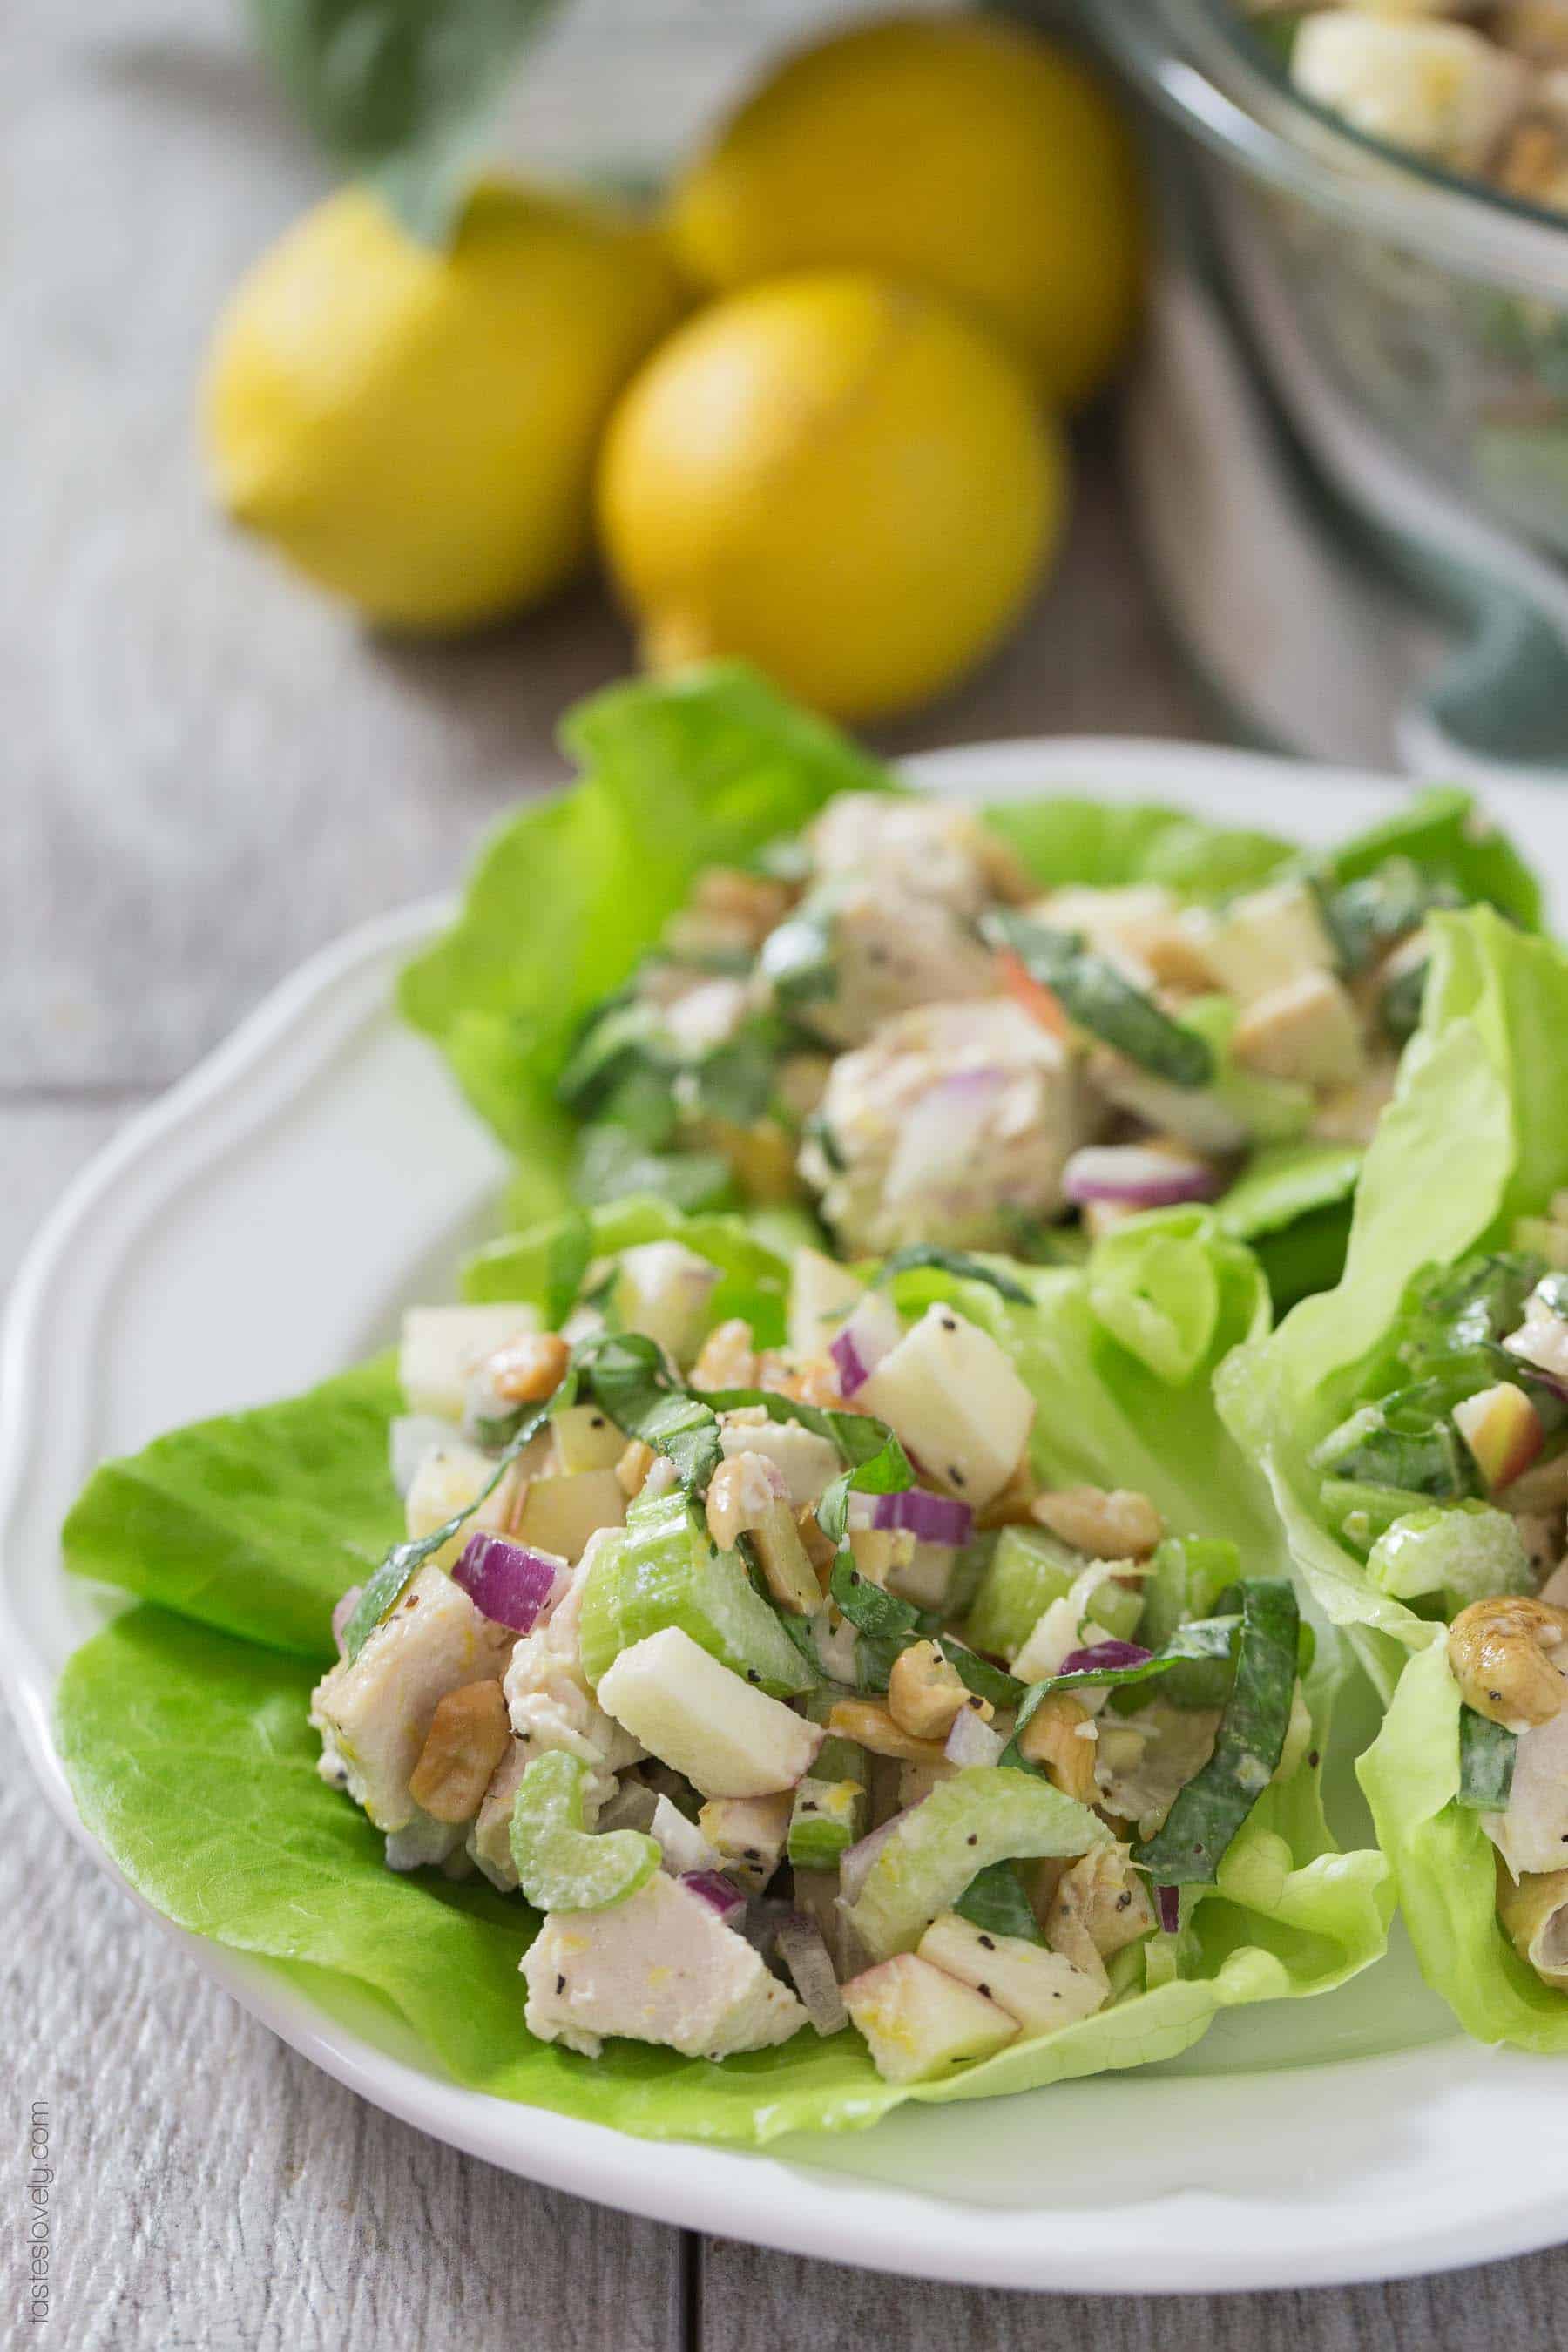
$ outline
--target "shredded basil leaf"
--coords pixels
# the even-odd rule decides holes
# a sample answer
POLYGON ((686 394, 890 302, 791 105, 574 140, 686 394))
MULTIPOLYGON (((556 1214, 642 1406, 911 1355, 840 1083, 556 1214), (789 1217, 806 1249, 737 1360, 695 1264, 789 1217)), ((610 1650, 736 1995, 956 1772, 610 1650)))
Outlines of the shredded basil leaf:
POLYGON ((591 1341, 578 1355, 583 1378, 595 1402, 616 1425, 671 1461, 682 1486, 690 1494, 705 1490, 722 1458, 717 1412, 670 1377, 658 1343, 641 1333, 620 1333, 591 1341))
POLYGON ((1461 1706, 1459 1719, 1460 1782, 1457 1802, 1467 1809, 1490 1812, 1506 1811, 1510 1799, 1517 1757, 1518 1735, 1466 1706, 1461 1706))
POLYGON ((1013 1937, 1040 1946, 1045 1940, 1014 1862, 1002 1860, 979 1872, 952 1906, 959 1915, 984 1933, 1013 1937))
POLYGON ((1235 1676, 1209 1760, 1179 1793, 1161 1831, 1133 1849, 1132 1859, 1160 1885, 1212 1884, 1226 1852, 1265 1790, 1280 1760, 1289 1721, 1300 1654, 1300 1610, 1289 1582, 1273 1580, 1247 1580, 1237 1588, 1242 1613, 1235 1676))
POLYGON ((356 1658, 374 1630, 390 1612, 423 1563, 452 1538, 494 1491, 508 1468, 556 1411, 575 1402, 578 1372, 573 1365, 551 1397, 528 1413, 509 1440, 485 1486, 473 1500, 430 1534, 395 1545, 366 1582, 343 1631, 343 1657, 356 1658))
POLYGON ((1080 934, 1058 929, 1011 910, 993 910, 982 919, 981 930, 990 944, 1019 957, 1029 975, 1052 992, 1071 1021, 1150 1072, 1184 1088, 1198 1088, 1212 1084, 1216 1063, 1208 1040, 1175 1021, 1105 958, 1089 950, 1080 934))
POLYGON ((1028 1688, 1019 1678, 991 1663, 952 1635, 940 1633, 937 1636, 940 1650, 971 1693, 1000 1708, 1016 1709, 1023 1704, 1028 1688))
POLYGON ((1028 1306, 1033 1303, 1030 1293, 1013 1277, 968 1255, 931 1244, 910 1244, 890 1253, 883 1261, 871 1286, 881 1287, 904 1272, 921 1268, 934 1268, 959 1278, 988 1285, 1011 1303, 1028 1306))

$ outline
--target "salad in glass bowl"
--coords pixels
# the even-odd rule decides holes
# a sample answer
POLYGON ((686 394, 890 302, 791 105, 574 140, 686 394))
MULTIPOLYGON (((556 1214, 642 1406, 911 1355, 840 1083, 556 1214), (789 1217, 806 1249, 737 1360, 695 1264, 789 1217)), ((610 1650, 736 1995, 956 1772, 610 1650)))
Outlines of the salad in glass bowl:
POLYGON ((1089 0, 1099 37, 1209 160, 1242 309, 1254 305, 1256 280, 1300 319, 1314 352, 1375 428, 1513 531, 1559 552, 1568 550, 1568 257, 1563 225, 1562 11, 1554 7, 1252 10, 1231 0, 1151 0, 1137 8, 1089 0))

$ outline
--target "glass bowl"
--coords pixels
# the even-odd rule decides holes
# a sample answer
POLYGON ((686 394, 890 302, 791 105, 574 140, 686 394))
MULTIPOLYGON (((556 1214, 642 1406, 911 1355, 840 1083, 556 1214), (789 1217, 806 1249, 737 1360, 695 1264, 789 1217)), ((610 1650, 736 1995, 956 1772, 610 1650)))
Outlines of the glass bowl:
POLYGON ((1083 0, 1093 31, 1134 82, 1218 162, 1226 204, 1237 209, 1255 265, 1268 272, 1274 299, 1289 300, 1312 349, 1373 425, 1511 530, 1568 556, 1568 222, 1377 146, 1297 97, 1269 68, 1243 21, 1220 0, 1083 0))

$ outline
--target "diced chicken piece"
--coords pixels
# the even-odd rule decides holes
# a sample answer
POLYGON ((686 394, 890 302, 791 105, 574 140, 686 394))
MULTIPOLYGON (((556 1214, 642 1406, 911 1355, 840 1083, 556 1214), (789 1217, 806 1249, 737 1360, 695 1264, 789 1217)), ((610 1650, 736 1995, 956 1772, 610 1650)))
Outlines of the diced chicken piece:
POLYGON ((952 1911, 940 1916, 920 1941, 918 1956, 973 1988, 1016 2019, 1026 2039, 1056 2031, 1100 2010, 1108 1996, 1103 1971, 1088 1976, 1061 1955, 1018 1937, 982 1930, 952 1911))
POLYGON ((1162 1825, 1180 1791, 1210 1758, 1219 1721, 1218 1710, 1178 1708, 1157 1699, 1132 1717, 1103 1727, 1097 1761, 1099 1802, 1106 1812, 1135 1825, 1140 1839, 1151 1838, 1162 1825))
POLYGON ((997 1341, 951 1307, 935 1303, 881 1362, 858 1394, 867 1409, 888 1421, 921 1462, 926 1481, 981 1509, 1005 1486, 1022 1460, 1035 1414, 1035 1399, 997 1341))
POLYGON ((760 1406, 726 1413, 721 1418, 720 1443, 726 1460, 748 1454, 762 1456, 781 1474, 791 1507, 797 1511, 815 1502, 842 1467, 836 1447, 800 1423, 773 1423, 760 1406))
POLYGON ((520 1883, 510 1843, 510 1822, 517 1791, 532 1753, 529 1745, 513 1738, 495 1771, 467 1836, 467 1853, 491 1884, 502 1892, 514 1892, 520 1883))
POLYGON ((780 1865, 788 1834, 794 1793, 787 1790, 774 1795, 744 1799, 726 1798, 708 1800, 699 1811, 698 1827, 720 1857, 717 1866, 752 1892, 762 1893, 780 1865))
POLYGON ((1292 51, 1291 76, 1297 89, 1372 138, 1465 173, 1483 173, 1503 132, 1525 100, 1530 74, 1525 63, 1462 24, 1400 21, 1365 10, 1337 8, 1306 16, 1298 32, 1292 51))
POLYGON ((1096 1982, 1103 1979, 1105 1960, 1153 1929, 1157 1922, 1143 1879, 1132 1869, 1129 1847, 1108 1841, 1093 1847, 1064 1873, 1050 1901, 1043 1926, 1047 1944, 1096 1982))
POLYGON ((580 1651, 580 1623, 584 1591, 597 1548, 597 1539, 585 1550, 572 1582, 548 1619, 517 1642, 503 1682, 510 1723, 525 1762, 548 1750, 561 1748, 588 1767, 590 1778, 584 1785, 584 1827, 593 1827, 599 1807, 614 1793, 616 1774, 638 1759, 641 1752, 635 1739, 599 1706, 584 1673, 580 1651))
POLYGON ((966 805, 914 795, 847 793, 831 802, 806 835, 815 871, 818 878, 875 877, 919 898, 938 900, 961 916, 973 918, 996 898, 1015 898, 1027 892, 1027 884, 1007 847, 966 805))
POLYGON ((398 1375, 410 1411, 456 1422, 463 1416, 470 1383, 488 1358, 510 1341, 539 1329, 538 1310, 523 1302, 472 1306, 447 1306, 410 1308, 404 1318, 398 1375))
POLYGON ((1097 1113, 1066 1047, 1008 999, 974 1004, 938 1004, 889 1022, 861 1050, 843 1055, 835 1065, 816 1129, 802 1150, 801 1170, 843 1246, 854 1252, 882 1252, 921 1239, 963 1247, 1008 1246, 1023 1222, 1054 1219, 1063 1212, 1062 1171, 1069 1155, 1090 1138, 1097 1113))
POLYGON ((808 2021, 799 2000, 770 1973, 758 1953, 699 1895, 662 1871, 635 1895, 602 1910, 551 1913, 521 1965, 529 1990, 524 2023, 539 2040, 562 2042, 591 2057, 599 2055, 603 2037, 614 2035, 669 2046, 688 2056, 714 2059, 784 2042, 808 2021))
POLYGON ((1351 999, 1338 980, 1327 971, 1311 971, 1254 1000, 1238 1022, 1232 1039, 1236 1061, 1269 1077, 1326 1087, 1348 1087, 1358 1079, 1364 1065, 1362 1034, 1351 999))
POLYGON ((1510 1801, 1505 1812, 1483 1816, 1483 1824, 1513 1877, 1560 1870, 1568 1853, 1568 1706, 1563 1706, 1550 1720, 1519 1734, 1510 1801))
POLYGON ((406 1827, 416 1809, 408 1787, 440 1699, 460 1686, 500 1675, 516 1636, 486 1618, 439 1568, 422 1567, 389 1616, 374 1630, 355 1658, 340 1660, 315 1689, 310 1719, 346 1771, 348 1790, 378 1828, 389 1832, 406 1827))
POLYGON ((801 909, 790 927, 814 920, 826 941, 826 961, 808 986, 770 971, 766 950, 760 970, 760 985, 769 987, 802 1025, 838 1048, 853 1047, 868 1040, 880 1024, 916 1007, 985 999, 997 992, 994 960, 968 928, 937 901, 917 898, 877 881, 839 884, 801 909))
POLYGON ((898 2083, 942 2077, 956 2067, 993 2053, 1018 2036, 1018 2021, 978 1991, 909 1951, 871 1968, 843 1987, 843 1999, 851 2019, 867 2040, 874 2063, 884 2079, 898 2083))

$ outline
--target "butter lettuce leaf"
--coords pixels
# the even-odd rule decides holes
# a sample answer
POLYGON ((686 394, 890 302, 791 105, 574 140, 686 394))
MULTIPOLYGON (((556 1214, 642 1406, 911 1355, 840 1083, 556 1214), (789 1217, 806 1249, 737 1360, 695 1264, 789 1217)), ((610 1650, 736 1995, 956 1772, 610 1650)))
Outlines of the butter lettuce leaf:
MULTIPOLYGON (((294 1400, 176 1432, 92 1480, 66 1530, 68 1565, 141 1599, 71 1658, 57 1696, 62 1749, 82 1818, 144 1899, 195 1933, 375 1996, 455 2078, 500 2095, 648 2136, 761 2144, 788 2131, 863 2126, 901 2101, 976 2098, 1173 2055, 1197 2039, 1222 2007, 1327 1990, 1383 1950, 1391 1901, 1381 1856, 1335 1853, 1317 1788, 1334 1675, 1320 1664, 1309 1689, 1318 1731, 1310 1759, 1266 1790, 1176 1940, 1165 1937, 1130 1960, 1132 1987, 1111 2009, 1059 2034, 1008 2050, 952 2081, 902 2089, 879 2080, 858 2035, 812 2036, 716 2065, 618 2041, 595 2063, 527 2035, 518 1967, 538 1921, 482 1883, 388 1873, 380 1839, 355 1808, 321 1780, 308 1716, 312 1682, 331 1655, 330 1608, 400 1529, 387 1465, 387 1425, 401 1405, 393 1365, 383 1360, 294 1400)), ((1205 1211, 1175 1211, 1125 1228, 1100 1271, 1007 1267, 1007 1291, 939 1265, 906 1267, 888 1286, 905 1312, 946 1297, 994 1333, 1040 1401, 1034 1456, 1045 1477, 1142 1486, 1175 1525, 1232 1538, 1249 1575, 1277 1568, 1279 1544, 1261 1479, 1216 1420, 1209 1383, 1220 1355, 1267 1323, 1268 1302, 1255 1265, 1205 1211)), ((468 1295, 558 1305, 563 1265, 648 1239, 677 1235, 721 1267, 713 1305, 783 1327, 784 1263, 734 1219, 684 1220, 657 1200, 543 1227, 483 1252, 468 1269, 468 1295)))
POLYGON ((1222 1368, 1216 1388, 1224 1418, 1266 1469, 1294 1557, 1330 1621, 1356 1630, 1358 1649, 1386 1700, 1405 1656, 1434 1640, 1434 1625, 1371 1584, 1360 1559, 1339 1540, 1321 1511, 1321 1481, 1308 1465, 1312 1447, 1361 1402, 1411 1277, 1426 1265, 1451 1263, 1473 1250, 1507 1244, 1518 1215, 1536 1213, 1568 1179, 1568 1108, 1552 1078, 1568 1033, 1568 955, 1552 942, 1522 931, 1487 907, 1433 918, 1433 969, 1421 1025, 1403 1060, 1397 1089, 1362 1165, 1344 1273, 1336 1289, 1299 1303, 1271 1337, 1251 1343, 1222 1368))
POLYGON ((1425 1979, 1448 2003, 1466 2030, 1479 2039, 1549 2053, 1568 2051, 1568 1998, 1544 1983, 1520 1957, 1497 1917, 1497 1857, 1479 1813, 1459 1804, 1461 1701, 1442 1645, 1434 1644, 1405 1666, 1377 1738, 1358 1760, 1357 1768, 1382 1850, 1394 1865, 1401 1910, 1425 1979))

